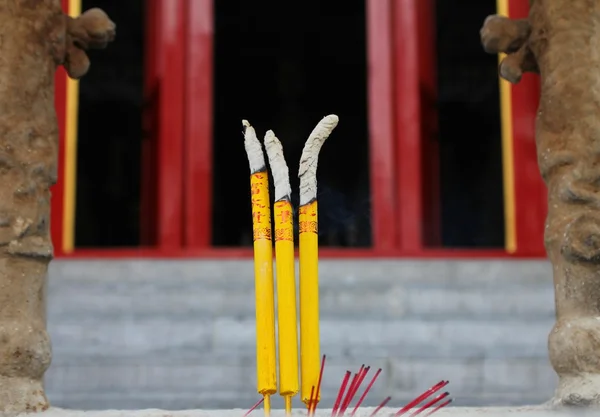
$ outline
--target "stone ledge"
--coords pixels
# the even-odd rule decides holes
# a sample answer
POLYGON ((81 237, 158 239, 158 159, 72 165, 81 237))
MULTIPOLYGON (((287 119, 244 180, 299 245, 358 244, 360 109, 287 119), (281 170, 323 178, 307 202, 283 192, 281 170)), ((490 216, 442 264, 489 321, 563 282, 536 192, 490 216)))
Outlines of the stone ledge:
MULTIPOLYGON (((397 321, 355 320, 333 320, 323 319, 320 324, 321 332, 321 350, 332 357, 349 356, 358 356, 359 352, 377 356, 382 356, 394 352, 392 356, 465 357, 510 356, 515 357, 539 357, 547 352, 547 337, 552 325, 551 321, 533 323, 514 320, 506 320, 498 322, 457 320, 435 321, 413 320, 397 321)), ((243 354, 255 348, 255 325, 253 319, 232 320, 219 318, 214 320, 188 318, 180 321, 172 321, 155 317, 134 321, 125 317, 118 321, 79 320, 75 317, 66 322, 50 322, 49 329, 54 345, 55 358, 68 357, 75 358, 92 355, 115 356, 150 355, 155 354, 172 355, 179 351, 184 354, 188 350, 205 353, 222 352, 243 354)))
MULTIPOLYGON (((396 279, 419 286, 428 287, 432 284, 457 288, 487 288, 513 286, 521 288, 525 286, 546 286, 550 279, 552 273, 550 264, 544 260, 396 260, 375 259, 353 260, 342 260, 326 259, 319 262, 320 275, 328 278, 321 280, 320 285, 324 288, 329 287, 338 288, 342 285, 360 287, 373 287, 389 285, 390 279, 396 279)), ((99 278, 111 285, 113 290, 125 289, 130 283, 153 286, 160 282, 162 290, 172 288, 173 277, 192 284, 200 282, 206 287, 229 285, 233 288, 253 288, 253 260, 122 260, 59 260, 50 263, 50 279, 57 277, 76 286, 84 287, 99 278)))
MULTIPOLYGON (((337 288, 321 287, 320 296, 321 313, 324 317, 340 319, 348 318, 397 319, 415 318, 442 319, 451 317, 462 319, 478 318, 495 320, 517 316, 532 319, 553 319, 555 314, 552 283, 534 288, 523 288, 516 292, 513 288, 500 287, 482 297, 482 289, 441 288, 434 286, 427 288, 415 288, 398 280, 383 288, 363 288, 351 286, 337 288)), ((109 320, 127 315, 132 318, 158 315, 175 320, 192 316, 203 318, 234 318, 254 315, 254 296, 251 288, 203 288, 201 277, 194 285, 174 278, 172 284, 175 288, 165 292, 157 282, 155 288, 147 288, 153 281, 137 285, 131 282, 126 289, 115 293, 109 284, 100 280, 83 288, 72 287, 57 277, 50 285, 50 297, 54 301, 49 307, 49 314, 53 319, 66 320, 74 316, 83 319, 100 319, 109 320)))
MULTIPOLYGON (((41 417, 78 417, 82 416, 89 417, 239 417, 245 413, 246 409, 220 410, 198 410, 170 411, 154 409, 142 410, 126 410, 88 411, 66 410, 53 408, 37 415, 41 417)), ((484 416, 491 417, 511 415, 517 415, 525 417, 546 417, 555 416, 574 417, 591 416, 595 415, 594 410, 569 410, 553 411, 541 406, 532 406, 528 407, 497 407, 476 408, 451 407, 440 410, 434 416, 484 416)), ((360 409, 356 415, 358 417, 368 417, 374 409, 366 407, 360 409)), ((397 408, 383 408, 378 415, 385 416, 396 412, 397 408)), ((332 410, 322 409, 315 414, 319 417, 329 417, 332 410)), ((275 409, 272 413, 272 417, 285 417, 284 411, 275 409)), ((295 409, 292 416, 306 416, 305 410, 295 409)), ((262 410, 256 410, 251 416, 262 416, 262 410)))
MULTIPOLYGON (((515 318, 554 320, 553 286, 548 265, 545 261, 388 261, 384 260, 354 261, 323 260, 320 265, 321 314, 331 319, 355 318, 388 319, 465 319, 493 320, 515 318)), ((125 316, 134 319, 150 316, 158 316, 172 320, 192 317, 205 319, 222 318, 232 319, 254 316, 252 261, 56 261, 51 264, 49 286, 49 321, 67 321, 71 318, 111 321, 125 316)))
MULTIPOLYGON (((223 407, 242 406, 251 402, 255 396, 256 368, 252 360, 240 361, 233 360, 221 362, 217 360, 202 364, 180 362, 157 365, 116 364, 111 365, 102 363, 83 366, 54 366, 47 374, 48 393, 51 399, 64 406, 76 406, 78 398, 96 402, 104 396, 110 397, 104 404, 141 404, 168 406, 172 403, 186 406, 223 407), (232 399, 231 392, 236 392, 236 397, 232 399)), ((493 360, 415 360, 379 359, 366 362, 372 367, 371 376, 379 366, 384 370, 371 392, 370 399, 376 402, 390 394, 396 401, 408 401, 441 379, 450 380, 449 390, 459 403, 472 405, 474 400, 486 398, 487 403, 523 404, 527 398, 542 401, 551 397, 556 384, 556 377, 546 360, 515 360, 511 361, 493 360)), ((326 366, 322 388, 324 403, 333 403, 341 381, 346 370, 356 371, 362 362, 332 360, 326 366)))

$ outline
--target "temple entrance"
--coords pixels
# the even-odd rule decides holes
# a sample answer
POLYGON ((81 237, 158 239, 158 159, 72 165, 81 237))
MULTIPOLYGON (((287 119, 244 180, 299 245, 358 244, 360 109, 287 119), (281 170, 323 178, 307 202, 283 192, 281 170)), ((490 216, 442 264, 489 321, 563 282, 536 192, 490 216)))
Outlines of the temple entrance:
MULTIPOLYGON (((247 159, 242 144, 241 119, 247 119, 254 125, 261 139, 267 129, 273 129, 283 143, 294 193, 293 202, 297 207, 298 165, 305 140, 317 122, 326 114, 337 113, 341 122, 322 150, 318 172, 321 246, 371 249, 405 252, 404 244, 423 237, 418 251, 443 248, 503 248, 505 244, 505 213, 499 99, 496 57, 484 53, 476 35, 482 20, 497 9, 494 0, 458 5, 436 1, 436 38, 424 54, 436 55, 435 97, 419 99, 431 108, 421 115, 420 125, 440 125, 422 136, 407 137, 409 119, 398 120, 398 108, 410 108, 414 103, 395 85, 414 82, 403 78, 411 65, 393 35, 403 21, 388 10, 369 21, 379 3, 310 0, 286 7, 272 0, 250 5, 240 0, 198 3, 138 0, 121 4, 84 0, 82 7, 104 6, 119 26, 119 41, 105 53, 91 53, 94 65, 80 84, 75 229, 75 248, 138 247, 164 247, 166 234, 171 248, 201 249, 248 246, 252 243, 247 159), (213 158, 206 171, 191 181, 189 154, 213 158), (411 160, 411 140, 423 145, 421 168, 403 170, 411 160), (170 13, 177 13, 179 32, 166 35, 171 26, 160 16, 175 3, 170 13), (189 88, 190 73, 201 79, 206 70, 209 89, 189 88), (187 18, 199 3, 206 7, 196 16, 213 16, 211 25, 187 18), (163 70, 161 59, 148 60, 149 50, 158 56, 169 56, 169 70, 163 70), (204 116, 201 130, 190 130, 190 121, 204 116), (193 35, 200 24, 204 43, 198 44, 193 35), (447 16, 459 16, 465 25, 453 25, 447 16), (150 89, 143 87, 151 72, 156 80, 150 89), (408 207, 417 199, 423 200, 418 210, 408 207), (142 133, 142 113, 149 122, 142 133), (162 42, 177 35, 178 43, 162 42), (158 9, 153 19, 146 11, 158 9), (208 185, 195 186, 205 178, 208 185), (414 192, 404 192, 416 183, 414 192)), ((422 83, 429 64, 418 63, 422 83)))
POLYGON ((367 102, 365 1, 354 2, 309 0, 299 3, 286 4, 273 0, 251 3, 241 0, 214 2, 215 8, 213 190, 213 244, 217 246, 246 246, 252 243, 249 189, 249 171, 241 133, 241 119, 248 119, 255 127, 261 140, 266 130, 272 129, 282 142, 290 173, 295 207, 297 202, 299 160, 306 139, 317 122, 325 115, 336 112, 341 122, 322 149, 318 168, 319 189, 320 243, 325 246, 362 247, 371 245, 367 102))
POLYGON ((145 0, 134 0, 118 3, 107 0, 82 0, 82 10, 98 7, 106 11, 118 26, 118 40, 105 51, 89 51, 90 58, 93 63, 88 74, 80 81, 78 131, 75 236, 75 248, 139 246, 140 238, 140 204, 143 82, 144 76, 143 49, 145 0))
POLYGON ((486 16, 496 13, 496 0, 471 1, 436 1, 437 16, 438 74, 440 149, 440 174, 442 233, 442 247, 487 247, 504 248, 504 214, 499 93, 496 56, 483 52, 477 32, 486 16), (458 26, 457 19, 462 23, 458 26))

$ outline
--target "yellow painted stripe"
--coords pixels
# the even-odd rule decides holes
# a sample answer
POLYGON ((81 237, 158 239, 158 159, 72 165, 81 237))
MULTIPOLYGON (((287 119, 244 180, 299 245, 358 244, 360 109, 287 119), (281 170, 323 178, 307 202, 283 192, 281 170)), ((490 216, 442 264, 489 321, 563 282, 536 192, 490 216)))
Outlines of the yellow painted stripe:
MULTIPOLYGON (((513 253, 517 250, 516 232, 516 213, 515 190, 514 165, 513 132, 512 105, 511 84, 505 80, 500 79, 500 99, 501 121, 502 152, 503 170, 504 207, 505 223, 505 248, 507 252, 513 253)), ((505 16, 509 16, 509 9, 508 0, 497 0, 497 13, 505 16)), ((504 58, 505 54, 500 54, 499 58, 499 62, 504 58)))
MULTIPOLYGON (((79 81, 67 78, 66 109, 65 155, 64 178, 63 224, 63 237, 62 248, 64 253, 71 253, 74 249, 75 211, 76 187, 77 151, 78 105, 79 107, 79 81)), ((74 18, 81 14, 81 0, 69 0, 68 14, 74 18)))

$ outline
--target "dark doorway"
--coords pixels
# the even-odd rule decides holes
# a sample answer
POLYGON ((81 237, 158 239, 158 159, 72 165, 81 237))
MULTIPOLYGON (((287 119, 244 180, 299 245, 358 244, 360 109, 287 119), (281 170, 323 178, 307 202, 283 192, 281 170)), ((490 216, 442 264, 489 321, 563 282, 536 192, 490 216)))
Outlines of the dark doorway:
POLYGON ((256 2, 230 0, 215 2, 215 99, 213 230, 213 244, 221 246, 250 245, 252 241, 249 186, 249 169, 243 145, 240 120, 248 119, 255 127, 261 140, 266 130, 272 129, 282 142, 290 173, 294 203, 297 208, 298 169, 302 148, 311 130, 323 116, 335 112, 340 118, 340 123, 322 150, 318 169, 319 191, 319 223, 320 243, 326 246, 357 247, 371 245, 369 185, 365 5, 364 1, 320 0, 286 3, 270 0, 256 2))
POLYGON ((497 56, 487 54, 483 51, 477 34, 486 16, 496 13, 496 0, 437 0, 437 30, 439 89, 439 112, 442 227, 442 242, 444 247, 504 247, 504 222, 499 90, 497 67, 497 56))
POLYGON ((140 203, 140 185, 142 126, 141 120, 144 67, 143 62, 144 38, 144 0, 129 0, 123 3, 107 0, 82 0, 82 10, 97 7, 104 9, 118 27, 118 39, 105 50, 88 52, 92 63, 89 73, 80 81, 80 94, 78 142, 75 240, 75 247, 106 247, 135 246, 139 245, 140 203))

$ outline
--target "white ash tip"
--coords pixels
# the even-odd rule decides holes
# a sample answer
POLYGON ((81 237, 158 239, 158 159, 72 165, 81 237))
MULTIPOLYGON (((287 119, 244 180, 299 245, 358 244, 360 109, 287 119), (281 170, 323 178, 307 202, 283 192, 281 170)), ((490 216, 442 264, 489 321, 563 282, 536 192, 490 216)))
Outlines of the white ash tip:
POLYGON ((323 120, 324 121, 330 123, 334 123, 337 125, 338 121, 339 123, 339 118, 337 115, 333 114, 327 116, 325 116, 323 120))
POLYGON ((265 134, 265 136, 264 140, 265 144, 268 142, 272 142, 277 139, 276 138, 274 133, 273 130, 268 130, 265 134))
POLYGON ((291 188, 289 180, 289 172, 283 152, 283 146, 272 130, 268 130, 265 135, 264 142, 274 182, 275 194, 275 201, 279 201, 285 199, 289 199, 291 195, 291 188))
POLYGON ((244 127, 244 143, 252 175, 253 174, 262 171, 266 169, 266 165, 261 144, 257 138, 256 133, 254 129, 247 120, 243 120, 242 123, 244 127))
POLYGON ((329 136, 336 127, 339 121, 339 116, 333 114, 326 116, 320 120, 311 133, 307 141, 306 146, 312 146, 318 143, 322 144, 329 136))
POLYGON ((300 186, 300 206, 305 205, 317 198, 317 180, 316 176, 319 152, 323 144, 336 127, 339 121, 339 117, 335 114, 331 114, 320 120, 309 136, 305 144, 301 157, 299 170, 300 186))

